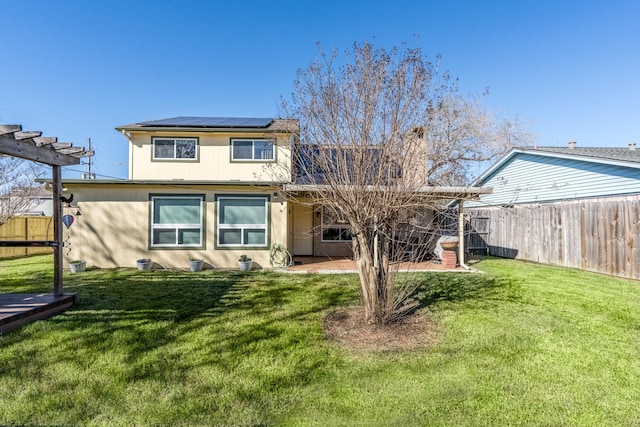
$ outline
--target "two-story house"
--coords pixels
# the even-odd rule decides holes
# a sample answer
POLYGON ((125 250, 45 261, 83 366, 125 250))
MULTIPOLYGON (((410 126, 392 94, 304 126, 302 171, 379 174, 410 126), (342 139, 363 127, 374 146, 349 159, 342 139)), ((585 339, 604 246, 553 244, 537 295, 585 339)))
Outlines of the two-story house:
POLYGON ((199 258, 216 267, 235 267, 241 253, 250 256, 258 267, 269 267, 269 247, 276 242, 291 247, 289 213, 287 202, 281 195, 282 186, 289 181, 290 139, 298 133, 298 121, 263 118, 249 118, 178 117, 169 119, 136 123, 115 128, 129 141, 129 171, 127 180, 64 180, 65 194, 74 194, 72 207, 65 208, 66 214, 78 215, 69 232, 67 259, 84 258, 89 265, 101 267, 135 266, 137 259, 146 258, 163 267, 186 267, 190 258, 199 258))
MULTIPOLYGON (((116 128, 129 143, 129 171, 127 180, 63 180, 64 195, 74 194, 73 202, 64 208, 64 214, 75 215, 75 221, 66 232, 66 259, 85 259, 88 265, 102 268, 135 266, 138 259, 149 258, 158 266, 169 268, 185 268, 191 258, 202 259, 208 264, 218 268, 235 268, 240 254, 250 256, 257 268, 268 268, 271 264, 270 250, 276 245, 286 248, 293 256, 348 256, 352 254, 349 225, 337 220, 321 206, 301 202, 312 189, 292 168, 292 146, 299 134, 299 122, 293 119, 194 117, 178 117, 130 124, 116 128), (297 197, 289 199, 293 191, 297 197)), ((424 186, 425 198, 475 198, 487 189, 454 187, 434 187, 424 186)))

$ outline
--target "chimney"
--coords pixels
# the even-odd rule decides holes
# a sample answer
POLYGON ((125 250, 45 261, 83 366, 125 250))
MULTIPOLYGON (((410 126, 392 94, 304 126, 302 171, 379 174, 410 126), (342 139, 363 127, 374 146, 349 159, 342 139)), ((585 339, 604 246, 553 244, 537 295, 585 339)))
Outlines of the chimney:
POLYGON ((629 150, 631 151, 635 151, 636 149, 636 143, 634 142, 630 143, 629 144, 629 150))
POLYGON ((575 149, 576 147, 577 142, 575 141, 571 141, 567 144, 569 145, 569 149, 575 149))

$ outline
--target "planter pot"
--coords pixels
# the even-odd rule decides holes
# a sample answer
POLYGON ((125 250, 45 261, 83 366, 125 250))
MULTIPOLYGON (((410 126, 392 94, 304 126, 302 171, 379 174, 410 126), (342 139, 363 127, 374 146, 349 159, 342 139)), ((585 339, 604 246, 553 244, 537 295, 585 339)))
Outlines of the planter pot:
POLYGON ((71 261, 69 264, 70 271, 71 273, 75 273, 84 272, 86 268, 86 261, 84 260, 78 260, 74 261, 71 261))
POLYGON ((203 266, 203 260, 190 260, 189 262, 190 270, 193 272, 201 271, 203 266))
POLYGON ((240 261, 238 262, 240 271, 247 272, 245 271, 250 271, 252 267, 252 261, 250 260, 246 261, 240 261))
POLYGON ((454 250, 458 247, 459 241, 458 237, 452 236, 444 236, 439 239, 440 246, 441 246, 443 250, 454 250))
POLYGON ((152 263, 151 259, 141 259, 137 260, 137 266, 138 270, 150 270, 151 268, 152 263))
POLYGON ((445 241, 440 243, 444 251, 445 250, 453 250, 457 248, 458 246, 458 242, 456 241, 445 241))

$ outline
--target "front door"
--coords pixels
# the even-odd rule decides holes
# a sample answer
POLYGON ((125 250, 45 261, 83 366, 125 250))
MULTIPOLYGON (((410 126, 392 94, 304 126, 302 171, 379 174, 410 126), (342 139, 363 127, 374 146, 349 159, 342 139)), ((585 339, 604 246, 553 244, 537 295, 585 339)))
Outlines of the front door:
POLYGON ((293 227, 293 256, 313 256, 313 209, 309 206, 293 206, 292 219, 293 227))

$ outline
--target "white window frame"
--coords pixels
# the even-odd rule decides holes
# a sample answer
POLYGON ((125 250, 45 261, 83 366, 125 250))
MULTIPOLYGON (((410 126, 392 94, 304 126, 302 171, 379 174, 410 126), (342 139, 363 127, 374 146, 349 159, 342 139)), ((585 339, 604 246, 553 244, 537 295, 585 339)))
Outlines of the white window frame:
POLYGON ((276 145, 274 140, 270 139, 261 138, 257 139, 245 138, 232 138, 231 141, 231 162, 271 162, 275 161, 276 153, 276 145), (235 150, 234 150, 236 142, 251 142, 251 158, 234 158, 235 150), (265 158, 255 158, 256 143, 267 143, 271 144, 272 149, 271 151, 272 155, 271 158, 263 159, 265 158))
POLYGON ((152 137, 152 160, 159 161, 197 161, 199 153, 198 146, 198 138, 176 137, 152 137), (160 140, 173 141, 173 157, 156 157, 156 140, 160 140), (188 141, 193 142, 194 146, 194 157, 177 157, 177 141, 188 141))
POLYGON ((159 194, 150 196, 151 201, 150 224, 150 237, 149 235, 150 248, 200 248, 204 246, 204 217, 205 213, 204 202, 205 198, 204 195, 163 195, 159 194), (180 223, 154 224, 156 203, 157 199, 193 200, 197 199, 200 203, 200 208, 199 223, 180 223), (179 242, 179 231, 186 229, 199 229, 200 233, 200 238, 198 243, 186 244, 179 242), (154 243, 154 231, 159 230, 170 230, 175 229, 175 240, 173 244, 165 243, 154 243))
POLYGON ((268 196, 264 196, 224 195, 216 196, 216 207, 217 211, 216 220, 216 228, 217 232, 216 241, 216 246, 220 248, 263 248, 268 247, 269 241, 269 215, 270 201, 268 196), (220 224, 221 211, 221 201, 228 200, 264 200, 265 210, 264 224, 220 224), (245 243, 245 230, 250 230, 252 229, 264 230, 265 242, 258 244, 251 244, 245 243), (227 230, 240 230, 241 243, 221 243, 222 231, 227 230))
POLYGON ((325 213, 326 209, 325 207, 322 207, 321 212, 321 242, 326 243, 338 243, 351 242, 354 240, 351 238, 342 238, 346 234, 345 232, 349 232, 350 236, 351 226, 346 223, 331 223, 325 224, 325 216, 330 216, 325 213), (325 231, 328 229, 335 229, 339 230, 339 236, 342 237, 338 239, 324 239, 325 231))

